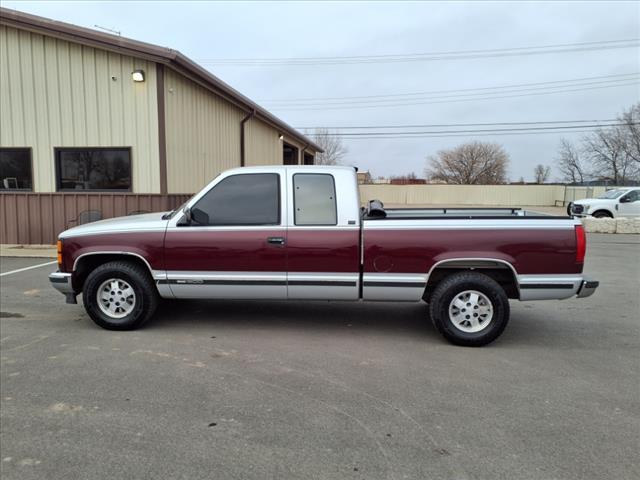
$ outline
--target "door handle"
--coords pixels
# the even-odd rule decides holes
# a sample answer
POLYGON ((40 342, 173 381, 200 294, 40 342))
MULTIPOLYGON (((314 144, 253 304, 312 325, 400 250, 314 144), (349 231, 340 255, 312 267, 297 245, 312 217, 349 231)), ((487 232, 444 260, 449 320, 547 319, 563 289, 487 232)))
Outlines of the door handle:
POLYGON ((267 239, 267 243, 274 245, 278 245, 282 246, 285 244, 285 240, 284 237, 268 237, 267 239))

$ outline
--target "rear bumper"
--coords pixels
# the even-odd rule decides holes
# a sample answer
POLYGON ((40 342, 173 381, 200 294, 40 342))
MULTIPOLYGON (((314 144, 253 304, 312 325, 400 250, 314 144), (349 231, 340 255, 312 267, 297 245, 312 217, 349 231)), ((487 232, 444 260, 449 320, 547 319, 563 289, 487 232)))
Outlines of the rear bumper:
POLYGON ((589 277, 581 275, 518 275, 520 301, 542 300, 565 299, 573 297, 584 298, 592 295, 600 283, 589 277))
POLYGON ((591 296, 599 286, 599 282, 595 280, 588 278, 584 278, 579 289, 577 293, 577 298, 583 298, 591 296))

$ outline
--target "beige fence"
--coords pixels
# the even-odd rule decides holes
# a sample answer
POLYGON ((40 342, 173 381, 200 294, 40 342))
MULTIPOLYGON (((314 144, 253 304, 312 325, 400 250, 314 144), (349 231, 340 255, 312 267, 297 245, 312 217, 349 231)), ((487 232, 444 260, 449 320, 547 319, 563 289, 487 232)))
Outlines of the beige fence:
POLYGON ((605 187, 567 187, 560 185, 382 185, 360 185, 361 202, 365 203, 373 199, 378 199, 387 204, 394 205, 458 205, 481 206, 563 206, 572 201, 599 195, 605 191, 605 187))

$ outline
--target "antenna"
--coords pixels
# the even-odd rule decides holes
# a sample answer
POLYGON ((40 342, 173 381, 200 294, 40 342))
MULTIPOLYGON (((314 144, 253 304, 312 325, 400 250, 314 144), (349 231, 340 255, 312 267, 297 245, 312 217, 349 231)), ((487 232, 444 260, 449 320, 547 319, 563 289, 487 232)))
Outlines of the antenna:
POLYGON ((117 30, 105 27, 100 26, 96 24, 94 24, 94 27, 104 30, 117 35, 120 36, 121 36, 121 31, 117 31, 117 30))

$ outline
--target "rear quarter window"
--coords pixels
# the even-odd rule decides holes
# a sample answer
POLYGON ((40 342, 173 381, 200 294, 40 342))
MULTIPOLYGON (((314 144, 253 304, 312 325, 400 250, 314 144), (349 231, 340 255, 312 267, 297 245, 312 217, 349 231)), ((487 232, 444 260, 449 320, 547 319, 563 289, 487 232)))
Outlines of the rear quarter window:
POLYGON ((308 174, 295 174, 293 178, 294 200, 294 224, 300 226, 312 226, 337 225, 337 208, 335 190, 335 182, 333 176, 329 174, 308 174))

